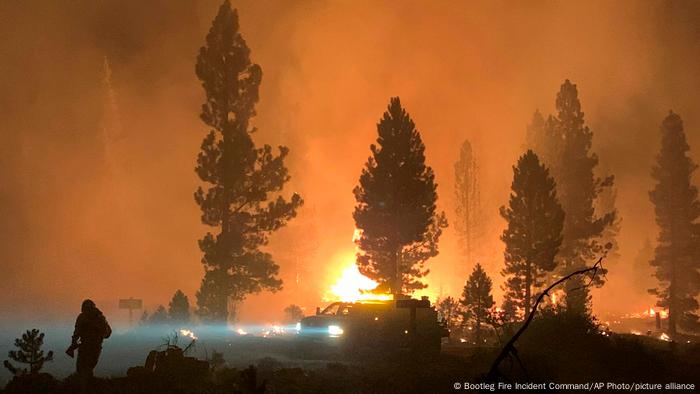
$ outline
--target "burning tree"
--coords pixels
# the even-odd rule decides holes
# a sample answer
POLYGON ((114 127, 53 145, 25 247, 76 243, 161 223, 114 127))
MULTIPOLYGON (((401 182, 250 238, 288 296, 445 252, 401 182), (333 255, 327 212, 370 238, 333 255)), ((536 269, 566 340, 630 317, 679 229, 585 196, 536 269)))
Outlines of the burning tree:
POLYGON ((447 224, 444 213, 436 214, 437 195, 433 169, 425 164, 424 145, 412 119, 402 107, 399 98, 391 98, 388 108, 377 126, 378 132, 377 145, 371 144, 371 154, 363 170, 358 184, 353 191, 357 202, 353 215, 356 227, 361 231, 357 241, 360 251, 356 259, 361 273, 387 287, 396 295, 427 287, 418 280, 429 272, 423 264, 438 253, 438 241, 443 229, 447 224))
POLYGON ((472 264, 473 258, 473 254, 479 233, 480 219, 480 197, 478 179, 478 169, 476 161, 475 154, 469 141, 465 140, 462 145, 459 159, 455 164, 455 173, 456 215, 455 228, 460 238, 460 244, 468 263, 472 264))
POLYGON ((522 308, 526 313, 530 310, 533 288, 540 287, 547 272, 553 271, 556 267, 555 257, 562 242, 562 231, 565 215, 557 199, 555 183, 548 170, 539 160, 537 156, 532 150, 528 150, 518 161, 517 166, 513 167, 514 175, 508 208, 501 207, 501 214, 508 224, 501 237, 506 246, 505 255, 506 268, 501 272, 507 279, 505 288, 506 292, 505 297, 513 301, 516 306, 522 308))
POLYGON ((29 374, 34 375, 39 373, 45 362, 53 361, 53 351, 49 351, 45 356, 43 350, 41 350, 45 334, 36 329, 25 331, 21 338, 16 338, 14 346, 20 350, 13 350, 9 351, 8 356, 13 361, 29 365, 29 371, 25 368, 18 368, 11 364, 9 360, 5 360, 3 364, 13 375, 18 376, 29 374))
POLYGON ((302 202, 301 196, 294 194, 289 201, 278 195, 290 177, 283 162, 289 150, 281 145, 276 155, 268 144, 257 149, 250 135, 257 130, 250 126, 250 119, 254 116, 262 74, 260 66, 251 62, 249 49, 239 31, 237 11, 231 9, 230 2, 226 0, 221 6, 197 58, 196 73, 205 91, 207 101, 202 105, 201 119, 211 130, 202 143, 195 170, 200 179, 207 184, 206 189, 199 187, 194 196, 202 211, 201 222, 217 229, 217 234, 208 233, 199 241, 205 272, 197 297, 198 313, 205 321, 226 321, 228 317, 228 303, 241 301, 249 294, 267 290, 275 291, 281 288, 282 281, 277 278, 279 268, 270 254, 260 250, 268 241, 269 234, 277 230, 295 215, 302 202))
MULTIPOLYGON (((613 225, 616 217, 616 210, 606 212, 596 213, 595 208, 596 200, 603 189, 612 187, 614 178, 609 176, 602 179, 595 176, 594 171, 598 163, 598 156, 591 152, 593 134, 585 124, 584 116, 579 99, 576 85, 567 80, 561 86, 556 99, 557 116, 549 117, 543 125, 542 137, 535 150, 544 154, 544 162, 550 169, 557 183, 559 200, 566 214, 564 222, 563 239, 559 256, 563 263, 561 267, 562 275, 581 269, 585 264, 604 250, 601 239, 606 228, 613 225)), ((589 286, 583 286, 582 277, 576 276, 565 283, 566 308, 569 313, 590 314, 590 303, 589 286)), ((604 273, 595 278, 597 284, 602 286, 604 273)))
POLYGON ((656 269, 655 275, 659 282, 659 286, 649 292, 657 296, 657 305, 668 309, 669 333, 673 339, 677 332, 677 326, 686 329, 697 329, 698 319, 696 312, 698 305, 696 298, 700 291, 700 256, 698 256, 698 243, 700 235, 700 225, 696 222, 700 214, 700 205, 697 188, 691 184, 691 175, 697 167, 687 154, 690 148, 686 141, 682 120, 677 114, 670 112, 661 125, 662 142, 660 152, 652 171, 652 176, 657 182, 649 197, 655 206, 656 221, 660 230, 654 257, 650 264, 656 269))
POLYGON ((464 308, 463 317, 465 322, 470 321, 474 322, 476 342, 481 344, 481 324, 490 320, 491 310, 494 304, 493 297, 491 293, 492 287, 492 282, 480 264, 477 263, 465 284, 460 302, 464 308))

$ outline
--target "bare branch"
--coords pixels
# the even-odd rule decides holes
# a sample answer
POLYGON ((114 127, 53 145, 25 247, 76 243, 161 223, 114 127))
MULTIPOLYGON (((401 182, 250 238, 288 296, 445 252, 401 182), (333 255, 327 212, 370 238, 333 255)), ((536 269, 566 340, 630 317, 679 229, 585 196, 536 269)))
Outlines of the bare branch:
POLYGON ((560 284, 578 275, 586 275, 590 273, 590 280, 585 286, 590 286, 595 278, 599 270, 603 268, 602 265, 603 256, 601 256, 593 266, 575 271, 559 279, 546 288, 537 298, 524 323, 502 349, 498 356, 493 363, 486 379, 488 381, 495 381, 496 376, 499 374, 498 369, 503 360, 507 357, 512 355, 516 357, 517 361, 522 365, 515 349, 514 344, 527 329, 533 319, 538 307, 551 290, 560 284))

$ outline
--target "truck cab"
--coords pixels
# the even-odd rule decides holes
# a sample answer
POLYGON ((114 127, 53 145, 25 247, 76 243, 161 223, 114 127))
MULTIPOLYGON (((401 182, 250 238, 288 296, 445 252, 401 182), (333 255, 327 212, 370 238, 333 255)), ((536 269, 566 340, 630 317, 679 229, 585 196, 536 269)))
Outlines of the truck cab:
POLYGON ((316 315, 306 317, 298 324, 298 334, 301 341, 310 346, 325 344, 339 347, 347 353, 364 349, 372 349, 386 351, 402 349, 418 350, 427 353, 439 353, 441 338, 449 336, 449 332, 438 320, 436 312, 426 297, 419 300, 407 298, 403 299, 380 301, 343 302, 334 302, 322 310, 317 310, 316 315))

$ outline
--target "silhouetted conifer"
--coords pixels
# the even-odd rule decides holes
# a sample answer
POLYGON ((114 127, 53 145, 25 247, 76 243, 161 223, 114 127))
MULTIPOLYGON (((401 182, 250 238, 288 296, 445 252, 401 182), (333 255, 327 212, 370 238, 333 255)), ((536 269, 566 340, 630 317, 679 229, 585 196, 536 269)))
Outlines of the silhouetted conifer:
MULTIPOLYGON (((548 118, 544 126, 546 139, 540 146, 546 157, 544 161, 549 168, 557 184, 557 194, 566 215, 564 223, 563 240, 558 256, 562 262, 560 273, 564 275, 581 268, 594 259, 604 250, 604 244, 601 239, 606 228, 613 225, 617 214, 616 210, 597 214, 595 210, 596 200, 603 189, 612 186, 614 178, 610 176, 603 179, 596 177, 594 171, 598 163, 598 155, 590 152, 593 134, 585 124, 584 116, 579 99, 576 85, 567 80, 561 86, 556 99, 556 116, 548 118)), ((578 275, 565 283, 566 311, 576 314, 590 314, 590 297, 588 287, 584 285, 584 278, 578 275)), ((596 276, 595 284, 602 285, 603 272, 596 276)))
POLYGON ((482 323, 490 321, 491 309, 494 304, 492 293, 492 282, 480 264, 477 263, 464 286, 460 303, 464 307, 463 320, 465 323, 469 321, 474 322, 474 332, 477 343, 481 344, 481 329, 482 323))
POLYGON ((539 160, 534 151, 528 150, 518 161, 517 166, 513 167, 514 175, 508 207, 501 207, 500 211, 503 218, 507 220, 508 226, 504 231, 501 238, 505 244, 505 268, 501 273, 507 278, 504 290, 506 290, 505 297, 528 314, 534 297, 533 290, 543 285, 542 280, 548 272, 552 271, 557 267, 555 258, 562 242, 562 230, 565 215, 557 199, 556 185, 548 170, 539 160))
POLYGON ((161 325, 169 323, 169 317, 168 313, 166 309, 163 305, 159 305, 153 313, 149 317, 148 323, 152 325, 161 325))
POLYGON ((199 241, 205 272, 197 297, 198 314, 206 321, 226 321, 228 317, 228 303, 241 301, 249 294, 267 290, 275 291, 281 288, 282 281, 277 277, 279 268, 270 255, 260 249, 268 243, 268 236, 294 217, 302 202, 301 197, 295 193, 289 201, 278 195, 290 177, 283 162, 289 150, 281 145, 277 155, 269 145, 257 149, 250 135, 256 130, 250 125, 259 96, 258 91, 262 76, 261 68, 250 61, 250 51, 239 31, 238 15, 227 0, 221 6, 197 58, 196 73, 205 91, 207 101, 202 105, 201 120, 212 129, 203 140, 197 162, 196 173, 206 186, 198 188, 194 197, 202 211, 201 222, 217 229, 216 234, 208 233, 199 241))
POLYGON ((191 319, 190 314, 190 306, 188 297, 180 290, 177 290, 173 296, 169 304, 168 312, 169 318, 172 323, 176 323, 185 324, 190 323, 191 319))
POLYGON ((36 329, 25 331, 21 338, 16 338, 14 346, 19 350, 12 350, 8 352, 8 357, 15 362, 28 365, 29 369, 16 367, 11 364, 9 360, 5 360, 3 364, 13 375, 20 376, 29 374, 34 375, 39 373, 45 362, 53 361, 53 351, 50 351, 45 355, 43 350, 41 350, 45 334, 36 329))
POLYGON ((655 207, 656 221, 660 230, 654 257, 650 264, 656 269, 655 276, 659 280, 658 287, 650 291, 657 297, 657 305, 668 309, 669 335, 675 337, 678 327, 688 330, 698 329, 698 303, 696 298, 700 292, 700 225, 696 222, 700 214, 700 205, 697 188, 691 184, 691 177, 697 166, 687 154, 690 148, 686 140, 682 120, 677 114, 670 112, 661 124, 661 148, 652 171, 652 176, 657 183, 650 193, 650 198, 655 207))
POLYGON ((363 274, 379 282, 396 294, 426 287, 419 279, 428 273, 423 263, 438 254, 438 241, 443 229, 447 224, 444 213, 436 214, 436 187, 432 168, 425 164, 424 146, 419 133, 409 115, 402 107, 399 98, 391 98, 389 106, 377 126, 378 132, 377 145, 372 144, 370 148, 372 152, 360 176, 359 185, 353 190, 357 203, 353 215, 356 226, 361 232, 356 242, 361 250, 357 257, 358 268, 363 274))

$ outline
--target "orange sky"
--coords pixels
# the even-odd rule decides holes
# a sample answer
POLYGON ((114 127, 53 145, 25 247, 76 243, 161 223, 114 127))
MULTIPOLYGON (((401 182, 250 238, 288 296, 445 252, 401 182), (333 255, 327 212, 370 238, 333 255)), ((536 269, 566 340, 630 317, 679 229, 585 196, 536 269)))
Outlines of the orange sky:
MULTIPOLYGON (((285 291, 251 298, 243 308, 242 320, 278 319, 284 306, 294 301, 312 309, 353 252, 352 192, 376 135, 376 124, 391 96, 399 96, 416 123, 426 145, 427 162, 435 169, 440 209, 453 216, 453 168, 462 140, 470 138, 480 159, 483 208, 488 219, 482 261, 499 288, 503 246, 498 238, 504 226, 496 210, 507 201, 513 163, 522 152, 526 124, 536 108, 550 114, 559 85, 567 78, 577 84, 602 167, 617 176, 619 210, 622 217, 621 260, 609 266, 609 284, 595 296, 596 311, 642 309, 649 300, 629 296, 628 266, 646 237, 655 237, 652 207, 648 201, 649 171, 658 143, 658 124, 671 107, 683 117, 694 159, 700 163, 700 116, 697 111, 700 7, 690 2, 577 2, 279 1, 232 1, 239 10, 241 30, 264 74, 258 109, 256 143, 287 144, 291 150, 289 164, 293 179, 286 191, 299 191, 307 201, 296 222, 273 238, 271 248, 282 267, 285 291), (296 273, 300 273, 301 286, 295 286, 296 273)), ((194 74, 194 61, 220 2, 154 1, 144 5, 111 1, 0 5, 0 92, 0 113, 3 117, 0 165, 3 230, 0 255, 5 271, 3 312, 61 319, 77 310, 81 299, 90 295, 117 319, 126 315, 114 309, 118 297, 141 297, 151 309, 180 288, 193 300, 203 272, 196 241, 204 232, 192 194, 198 184, 193 169, 200 142, 207 130, 197 117, 204 94, 194 74), (108 143, 113 161, 107 167, 102 136, 102 61, 109 58, 123 138, 108 143)), ((443 236, 440 256, 429 262, 431 291, 456 296, 472 264, 459 260, 452 226, 443 236)))

